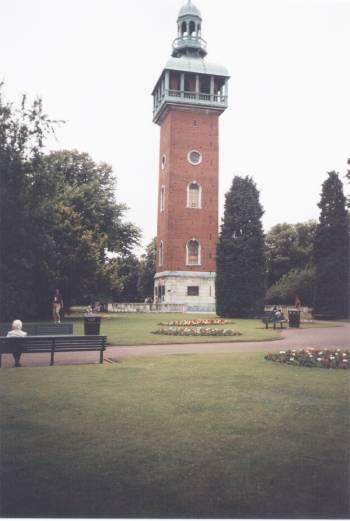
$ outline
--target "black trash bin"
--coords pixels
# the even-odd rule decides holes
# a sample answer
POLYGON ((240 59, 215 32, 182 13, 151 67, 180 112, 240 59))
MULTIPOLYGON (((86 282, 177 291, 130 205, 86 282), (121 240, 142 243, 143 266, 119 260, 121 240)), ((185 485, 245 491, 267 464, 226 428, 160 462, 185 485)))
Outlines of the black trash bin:
POLYGON ((298 328, 300 327, 300 314, 301 314, 300 310, 294 309, 289 309, 288 312, 289 327, 298 328))
POLYGON ((85 316, 84 319, 84 334, 87 335, 100 335, 100 327, 101 317, 97 316, 85 316))

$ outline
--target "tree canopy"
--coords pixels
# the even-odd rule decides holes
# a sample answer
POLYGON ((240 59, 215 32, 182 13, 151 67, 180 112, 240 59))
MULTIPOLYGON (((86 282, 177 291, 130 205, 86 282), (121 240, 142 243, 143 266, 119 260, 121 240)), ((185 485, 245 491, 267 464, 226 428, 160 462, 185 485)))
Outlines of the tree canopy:
POLYGON ((313 248, 314 239, 317 225, 316 221, 309 221, 304 223, 290 224, 284 223, 273 226, 267 234, 265 240, 266 250, 268 281, 268 289, 266 297, 267 302, 288 304, 292 304, 298 295, 304 305, 312 306, 315 273, 314 269, 313 248))
POLYGON ((124 221, 126 206, 115 201, 116 178, 110 166, 104 163, 95 163, 88 154, 65 150, 44 154, 45 139, 55 125, 43 112, 41 100, 36 100, 29 109, 24 96, 19 110, 4 102, 0 88, 0 161, 1 193, 0 236, 2 245, 0 259, 0 276, 2 283, 0 299, 0 312, 3 320, 42 317, 50 312, 50 301, 53 289, 57 287, 62 290, 67 305, 73 302, 87 303, 109 295, 121 285, 109 255, 130 256, 134 247, 139 243, 140 231, 132 224, 124 221))

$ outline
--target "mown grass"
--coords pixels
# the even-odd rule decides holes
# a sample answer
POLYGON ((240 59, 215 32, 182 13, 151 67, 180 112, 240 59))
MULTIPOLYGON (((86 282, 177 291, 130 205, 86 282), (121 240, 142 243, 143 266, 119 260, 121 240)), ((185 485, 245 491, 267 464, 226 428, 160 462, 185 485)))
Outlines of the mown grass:
MULTIPOLYGON (((209 337, 186 337, 151 334, 159 328, 159 323, 178 320, 188 320, 210 318, 215 318, 214 314, 199 314, 161 313, 124 313, 116 315, 106 315, 102 318, 101 325, 101 334, 107 335, 109 345, 125 345, 160 344, 185 343, 229 342, 246 341, 257 341, 272 340, 280 338, 281 330, 266 329, 263 323, 259 320, 255 320, 233 319, 234 323, 225 327, 233 328, 241 333, 241 336, 209 337)), ((74 319, 74 317, 66 317, 66 321, 74 320, 74 334, 83 334, 84 328, 82 319, 74 319)), ((223 326, 212 326, 214 327, 223 328, 223 326)))
POLYGON ((350 375, 344 371, 292 367, 264 361, 262 353, 172 356, 126 360, 121 364, 40 368, 5 369, 1 371, 1 516, 148 517, 245 517, 254 518, 295 517, 299 518, 320 517, 336 518, 349 516, 349 397, 350 375))

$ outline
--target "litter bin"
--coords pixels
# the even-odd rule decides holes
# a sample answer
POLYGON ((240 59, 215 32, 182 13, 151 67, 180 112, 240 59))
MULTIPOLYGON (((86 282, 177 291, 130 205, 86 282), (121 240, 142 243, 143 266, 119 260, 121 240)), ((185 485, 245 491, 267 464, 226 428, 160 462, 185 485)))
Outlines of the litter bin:
POLYGON ((101 317, 97 316, 88 316, 84 317, 84 334, 87 335, 100 335, 100 327, 101 317))
POLYGON ((294 309, 289 309, 288 312, 289 327, 299 328, 300 326, 300 310, 294 309))

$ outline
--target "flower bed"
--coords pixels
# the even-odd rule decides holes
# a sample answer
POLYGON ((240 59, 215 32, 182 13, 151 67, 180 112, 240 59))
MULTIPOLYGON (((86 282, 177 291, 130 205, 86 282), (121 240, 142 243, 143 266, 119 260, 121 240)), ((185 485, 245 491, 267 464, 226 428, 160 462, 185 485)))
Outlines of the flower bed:
POLYGON ((223 329, 204 327, 163 327, 151 332, 154 334, 168 335, 179 336, 237 336, 242 334, 232 329, 223 329))
POLYGON ((160 322, 159 325, 164 326, 196 326, 221 325, 230 324, 234 323, 234 322, 230 320, 218 319, 195 319, 193 320, 172 321, 166 322, 160 322))
POLYGON ((307 349, 298 350, 294 349, 282 351, 278 353, 268 353, 265 357, 266 360, 279 362, 297 366, 341 369, 350 369, 350 351, 347 349, 339 349, 333 350, 329 349, 325 349, 305 348, 307 349))

